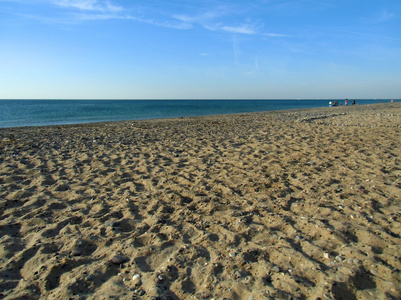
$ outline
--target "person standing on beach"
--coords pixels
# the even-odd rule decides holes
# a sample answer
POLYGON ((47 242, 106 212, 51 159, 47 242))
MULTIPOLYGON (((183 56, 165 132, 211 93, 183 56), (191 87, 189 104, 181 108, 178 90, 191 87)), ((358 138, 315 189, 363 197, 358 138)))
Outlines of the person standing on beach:
POLYGON ((348 106, 348 99, 345 99, 345 106, 348 106))

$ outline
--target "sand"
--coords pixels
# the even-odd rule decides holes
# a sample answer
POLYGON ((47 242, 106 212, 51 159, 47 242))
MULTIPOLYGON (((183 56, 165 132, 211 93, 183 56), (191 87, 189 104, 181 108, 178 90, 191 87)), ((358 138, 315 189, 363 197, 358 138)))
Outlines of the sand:
POLYGON ((371 105, 205 117, 24 128, 0 129, 0 298, 9 299, 401 299, 401 103, 371 105))

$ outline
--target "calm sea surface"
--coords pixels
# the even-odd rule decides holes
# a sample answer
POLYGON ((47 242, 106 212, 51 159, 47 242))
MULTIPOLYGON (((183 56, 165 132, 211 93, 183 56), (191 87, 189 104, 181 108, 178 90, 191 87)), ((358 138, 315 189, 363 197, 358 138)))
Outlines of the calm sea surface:
MULTIPOLYGON (((241 113, 293 109, 327 107, 330 100, 0 100, 0 128, 13 127, 54 125, 112 121, 133 120, 180 117, 241 113)), ((379 100, 356 100, 359 105, 379 103, 379 100)), ((391 100, 381 100, 383 103, 391 100)))

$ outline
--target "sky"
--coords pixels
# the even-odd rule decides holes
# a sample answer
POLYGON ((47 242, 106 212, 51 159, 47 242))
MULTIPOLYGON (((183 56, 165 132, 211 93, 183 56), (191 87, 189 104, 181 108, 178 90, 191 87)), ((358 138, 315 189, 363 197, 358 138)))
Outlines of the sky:
POLYGON ((0 99, 346 99, 401 99, 401 0, 164 0, 0 0, 0 99))

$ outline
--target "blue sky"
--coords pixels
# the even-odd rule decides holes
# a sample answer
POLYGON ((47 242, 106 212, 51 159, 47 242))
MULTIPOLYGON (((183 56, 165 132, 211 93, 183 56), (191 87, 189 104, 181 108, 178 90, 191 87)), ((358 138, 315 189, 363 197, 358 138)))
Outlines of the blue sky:
POLYGON ((360 98, 401 98, 401 0, 269 0, 242 1, 201 0, 0 0, 0 99, 194 99, 233 99, 360 98))

